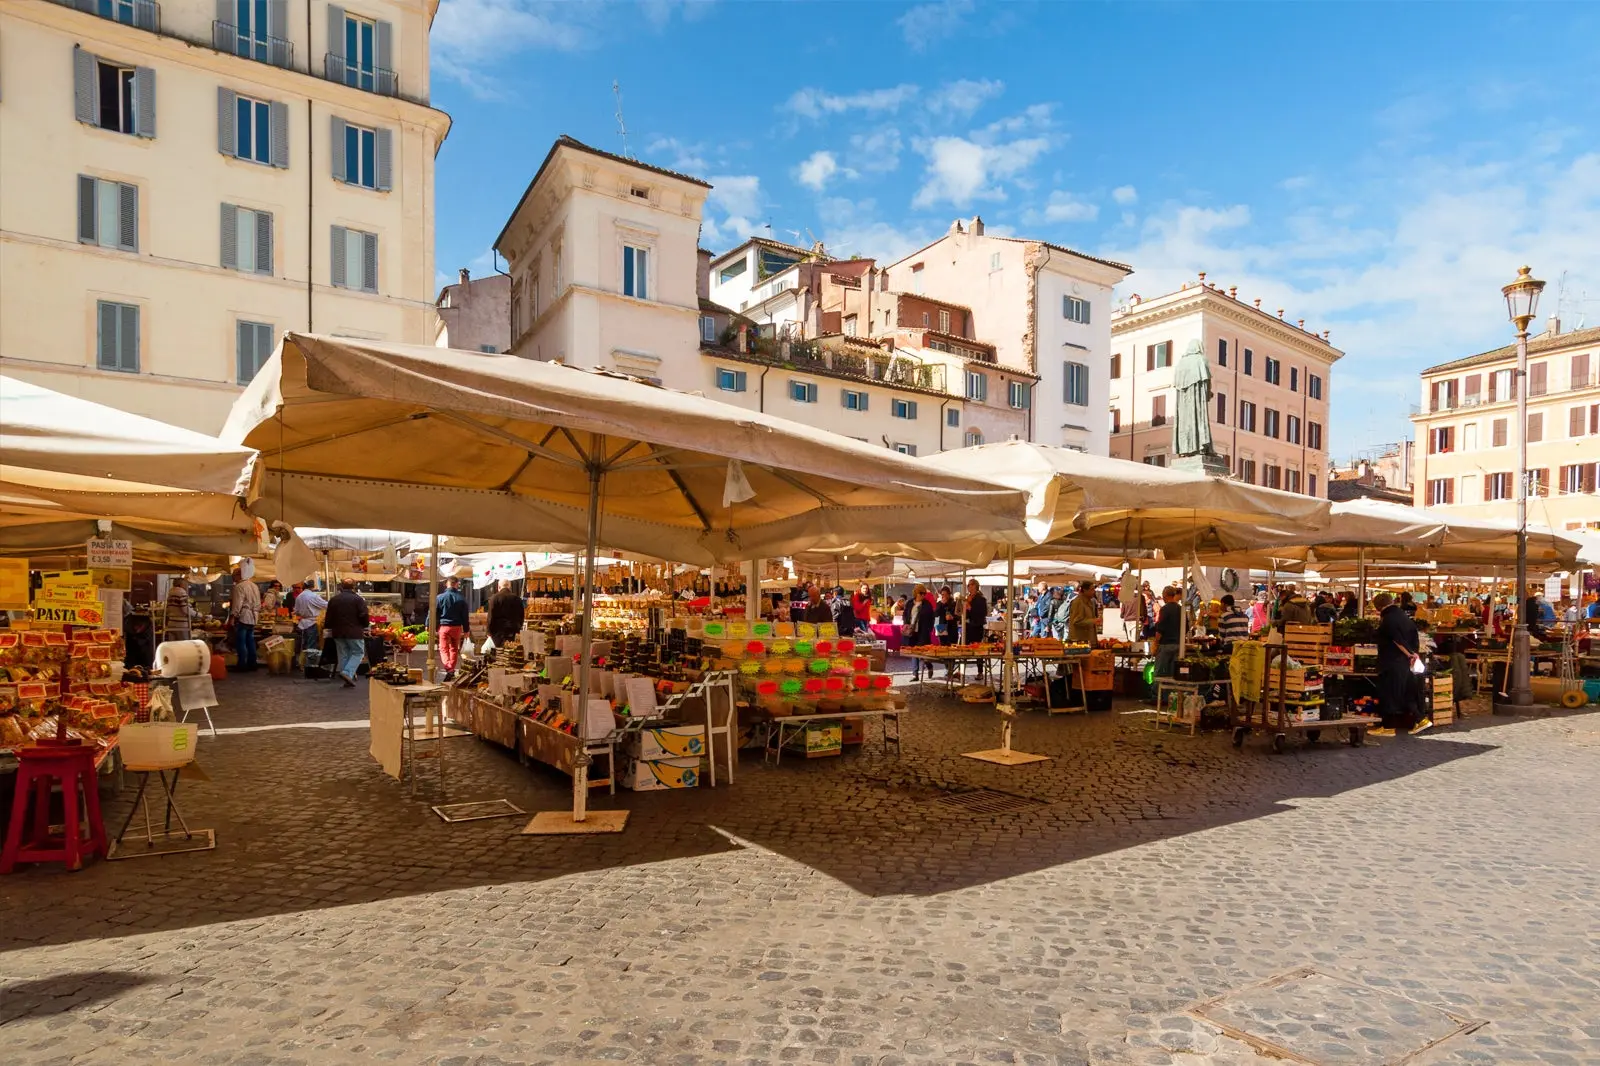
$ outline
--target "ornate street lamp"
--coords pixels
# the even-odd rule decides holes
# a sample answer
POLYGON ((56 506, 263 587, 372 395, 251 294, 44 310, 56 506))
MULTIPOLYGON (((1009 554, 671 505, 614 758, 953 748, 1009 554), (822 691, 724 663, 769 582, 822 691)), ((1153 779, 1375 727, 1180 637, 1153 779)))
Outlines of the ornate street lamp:
POLYGON ((1527 498, 1528 492, 1527 427, 1528 328, 1536 313, 1539 296, 1545 283, 1532 277, 1529 266, 1522 266, 1513 282, 1503 287, 1509 318, 1517 332, 1517 365, 1515 380, 1518 438, 1518 464, 1516 490, 1517 520, 1516 612, 1512 640, 1508 685, 1508 713, 1531 705, 1531 646, 1526 614, 1529 596, 1527 582, 1527 498))

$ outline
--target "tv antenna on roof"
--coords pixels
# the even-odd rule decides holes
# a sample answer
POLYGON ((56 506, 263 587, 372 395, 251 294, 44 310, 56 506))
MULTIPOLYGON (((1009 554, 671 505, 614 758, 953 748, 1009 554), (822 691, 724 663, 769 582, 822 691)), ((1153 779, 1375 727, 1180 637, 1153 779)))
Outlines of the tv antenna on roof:
POLYGON ((619 81, 614 80, 612 87, 616 105, 615 116, 622 145, 622 154, 630 160, 634 158, 628 144, 628 137, 624 119, 622 97, 619 81))

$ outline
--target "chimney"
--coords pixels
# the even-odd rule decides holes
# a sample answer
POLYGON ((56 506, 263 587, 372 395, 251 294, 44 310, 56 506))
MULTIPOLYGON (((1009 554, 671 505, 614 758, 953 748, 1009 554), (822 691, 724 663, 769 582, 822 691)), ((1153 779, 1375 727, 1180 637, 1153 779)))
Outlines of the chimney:
POLYGON ((470 281, 470 273, 468 268, 461 268, 459 271, 459 283, 463 286, 467 286, 470 281))
POLYGON ((1326 343, 1329 339, 1330 331, 1326 329, 1322 331, 1322 338, 1326 343))
POLYGON ((1284 309, 1278 308, 1277 315, 1280 320, 1282 320, 1284 316, 1284 309))
POLYGON ((1261 303, 1261 298, 1254 298, 1254 306, 1259 310, 1261 303))
POLYGON ((1299 329, 1304 330, 1304 319, 1300 319, 1296 321, 1299 329))
POLYGON ((1552 337, 1560 335, 1561 331, 1561 322, 1557 314, 1550 314, 1548 321, 1548 326, 1547 335, 1552 337))
POLYGON ((1228 290, 1229 297, 1233 299, 1238 298, 1236 297, 1237 287, 1235 286, 1230 286, 1228 290))
POLYGON ((1371 486, 1373 482, 1373 476, 1371 466, 1368 460, 1362 459, 1358 468, 1358 482, 1364 486, 1371 486))
POLYGON ((1205 287, 1206 275, 1206 271, 1200 271, 1198 274, 1198 279, 1201 287, 1205 287))
POLYGON ((962 219, 958 218, 952 221, 948 235, 952 236, 965 233, 965 231, 962 219))
POLYGON ((984 224, 980 216, 974 215, 970 221, 968 228, 970 234, 976 236, 982 236, 985 232, 984 224))
POLYGON ((741 322, 738 327, 736 346, 738 351, 743 354, 748 354, 749 350, 749 332, 747 323, 741 322))

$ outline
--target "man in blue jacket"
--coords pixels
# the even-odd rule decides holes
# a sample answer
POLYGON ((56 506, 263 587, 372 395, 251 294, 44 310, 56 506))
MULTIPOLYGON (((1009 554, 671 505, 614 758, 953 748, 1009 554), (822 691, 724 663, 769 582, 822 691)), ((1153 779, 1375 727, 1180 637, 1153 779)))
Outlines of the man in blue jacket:
POLYGON ((459 590, 459 581, 455 578, 448 578, 437 599, 436 611, 438 628, 437 635, 440 662, 444 670, 444 680, 450 680, 458 666, 459 656, 469 619, 467 604, 464 596, 459 590))

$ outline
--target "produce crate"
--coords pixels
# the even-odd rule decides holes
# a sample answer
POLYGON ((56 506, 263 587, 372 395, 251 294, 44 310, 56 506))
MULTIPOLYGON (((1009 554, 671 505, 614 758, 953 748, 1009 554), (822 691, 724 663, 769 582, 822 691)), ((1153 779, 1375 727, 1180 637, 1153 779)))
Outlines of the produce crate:
POLYGON ((1433 679, 1431 705, 1436 721, 1440 710, 1453 711, 1454 705, 1453 678, 1448 675, 1437 675, 1433 679))
POLYGON ((1284 631, 1284 642, 1287 653, 1299 663, 1322 667, 1327 650, 1333 644, 1332 623, 1323 625, 1286 625, 1284 631))
POLYGON ((1442 707, 1436 704, 1429 714, 1436 726, 1443 726, 1453 724, 1456 718, 1456 713, 1453 704, 1447 704, 1442 707))
MULTIPOLYGON (((1291 696, 1301 696, 1310 693, 1321 693, 1323 689, 1323 679, 1313 671, 1303 667, 1298 668, 1288 668, 1283 671, 1283 692, 1291 696)), ((1277 676, 1275 670, 1268 684, 1276 691, 1277 676)))

